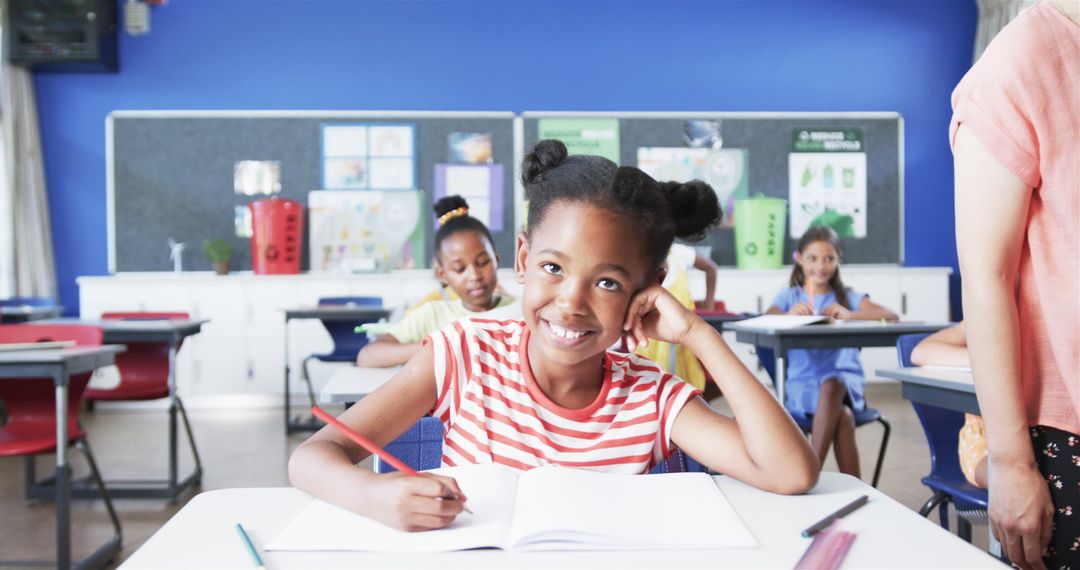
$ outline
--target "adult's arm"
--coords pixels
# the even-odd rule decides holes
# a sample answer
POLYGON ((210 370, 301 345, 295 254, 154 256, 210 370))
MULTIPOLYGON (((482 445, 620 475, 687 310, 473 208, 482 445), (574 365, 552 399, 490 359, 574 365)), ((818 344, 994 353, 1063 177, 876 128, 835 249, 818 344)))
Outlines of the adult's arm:
POLYGON ((962 281, 963 304, 969 347, 979 404, 985 421, 991 469, 989 514, 992 531, 1002 543, 1012 562, 1024 568, 1044 568, 1041 555, 1051 536, 1053 508, 1046 483, 1038 471, 1029 435, 1021 384, 1018 310, 1015 295, 1018 270, 1033 189, 999 163, 967 128, 961 126, 956 134, 954 146, 956 234, 962 281))

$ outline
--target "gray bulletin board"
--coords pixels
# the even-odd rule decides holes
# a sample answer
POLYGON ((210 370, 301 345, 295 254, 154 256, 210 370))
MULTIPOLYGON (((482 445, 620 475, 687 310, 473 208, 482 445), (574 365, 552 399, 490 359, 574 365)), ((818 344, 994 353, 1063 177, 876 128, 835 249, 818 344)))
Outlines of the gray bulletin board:
MULTIPOLYGON (((748 148, 749 193, 788 199, 788 156, 792 149, 793 131, 797 129, 856 128, 863 132, 867 166, 867 236, 861 239, 845 238, 841 244, 845 263, 902 264, 904 257, 903 240, 903 118, 896 113, 598 113, 527 112, 523 114, 523 138, 525 153, 537 142, 539 118, 607 117, 619 119, 620 164, 636 166, 638 147, 685 147, 684 128, 686 120, 721 120, 723 148, 748 148)), ((712 257, 720 265, 735 266, 734 229, 718 228, 697 245, 712 245, 712 257)), ((799 236, 788 235, 783 259, 788 263, 799 236)))
MULTIPOLYGON (((515 234, 514 181, 515 172, 514 115, 510 113, 276 111, 256 112, 229 111, 116 111, 107 118, 109 257, 110 271, 171 271, 168 238, 185 243, 184 270, 210 270, 211 266, 201 247, 205 240, 222 237, 234 246, 233 270, 251 269, 250 245, 248 239, 234 237, 234 209, 255 199, 233 193, 233 166, 239 160, 275 160, 281 162, 281 197, 307 204, 308 191, 321 189, 320 126, 329 123, 415 123, 417 188, 424 191, 425 249, 421 258, 426 264, 431 258, 433 165, 448 162, 448 135, 453 132, 491 133, 494 163, 504 165, 504 198, 503 231, 494 234, 497 250, 503 260, 512 260, 515 234)), ((308 270, 306 234, 301 269, 308 270)))

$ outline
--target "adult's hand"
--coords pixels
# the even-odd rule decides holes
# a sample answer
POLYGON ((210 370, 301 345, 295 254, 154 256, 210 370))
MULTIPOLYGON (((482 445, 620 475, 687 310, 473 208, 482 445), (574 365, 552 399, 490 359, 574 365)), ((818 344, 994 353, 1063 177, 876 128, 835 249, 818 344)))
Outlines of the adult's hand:
POLYGON ((1052 536, 1054 509, 1046 481, 1033 464, 1021 465, 1000 465, 993 462, 990 486, 989 514, 991 529, 995 537, 1001 542, 1003 550, 1013 564, 1022 569, 1045 570, 1042 556, 1052 536))

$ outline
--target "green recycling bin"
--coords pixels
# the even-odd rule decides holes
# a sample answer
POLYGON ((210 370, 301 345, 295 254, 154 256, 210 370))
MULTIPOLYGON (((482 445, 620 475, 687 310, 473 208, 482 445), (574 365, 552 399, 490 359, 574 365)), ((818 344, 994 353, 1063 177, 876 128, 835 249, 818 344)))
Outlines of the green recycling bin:
POLYGON ((773 269, 782 267, 786 228, 786 200, 762 196, 756 196, 750 198, 736 201, 734 210, 735 230, 736 264, 739 269, 773 269))

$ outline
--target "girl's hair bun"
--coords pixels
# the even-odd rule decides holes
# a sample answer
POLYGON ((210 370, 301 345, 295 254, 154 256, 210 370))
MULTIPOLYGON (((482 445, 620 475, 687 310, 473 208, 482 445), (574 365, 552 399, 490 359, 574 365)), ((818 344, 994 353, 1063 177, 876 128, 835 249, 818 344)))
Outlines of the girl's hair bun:
POLYGON ((524 157, 522 165, 522 182, 527 186, 541 181, 545 172, 557 166, 567 158, 568 154, 567 148, 561 141, 553 139, 547 139, 537 142, 530 153, 524 157))
POLYGON ((686 241, 700 241, 710 229, 720 223, 722 212, 716 193, 709 184, 699 180, 681 183, 672 181, 660 183, 671 210, 672 216, 675 226, 675 236, 686 241))
POLYGON ((440 199, 433 204, 433 208, 437 219, 447 213, 459 208, 469 208, 467 201, 462 197, 458 195, 450 195, 440 199))

